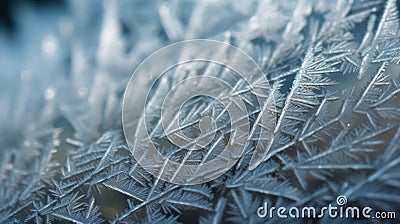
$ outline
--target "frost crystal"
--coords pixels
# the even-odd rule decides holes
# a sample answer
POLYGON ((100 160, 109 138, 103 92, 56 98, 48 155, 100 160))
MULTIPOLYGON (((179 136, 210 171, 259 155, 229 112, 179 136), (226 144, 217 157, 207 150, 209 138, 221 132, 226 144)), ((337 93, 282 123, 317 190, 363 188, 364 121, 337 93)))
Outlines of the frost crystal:
MULTIPOLYGON (((224 223, 274 223, 284 221, 277 219, 262 219, 257 216, 257 210, 265 201, 276 206, 314 206, 318 208, 335 203, 339 194, 347 197, 349 205, 368 206, 375 211, 400 211, 400 29, 398 9, 400 2, 395 0, 380 0, 298 1, 294 2, 262 0, 240 1, 180 0, 159 2, 143 0, 106 1, 102 2, 73 0, 60 5, 52 5, 43 7, 27 2, 17 4, 13 12, 15 27, 11 34, 0 28, 0 202, 0 223, 108 223, 224 223), (195 185, 180 185, 168 183, 152 175, 140 166, 133 156, 124 138, 121 121, 122 96, 133 71, 144 58, 156 50, 176 41, 196 38, 207 38, 222 41, 235 46, 249 54, 262 69, 271 87, 264 99, 275 101, 275 109, 247 104, 251 125, 249 142, 243 154, 231 169, 213 181, 195 185), (278 117, 272 135, 263 140, 262 150, 256 160, 252 159, 257 139, 266 127, 257 118, 272 111, 278 117)), ((199 115, 218 115, 222 108, 204 97, 188 102, 183 123, 199 122, 199 115)), ((160 143, 158 150, 178 161, 183 157, 182 148, 160 143)), ((158 114, 153 114, 153 137, 162 142, 164 136, 157 129, 158 114)), ((169 83, 161 83, 155 91, 155 95, 170 91, 169 83)), ((204 158, 204 153, 194 153, 187 161, 198 161, 204 158)), ((246 85, 238 82, 235 89, 246 97, 246 85)), ((313 222, 344 222, 343 220, 321 219, 313 222)), ((217 155, 223 145, 215 144, 213 149, 217 155)), ((198 128, 191 128, 187 134, 197 135, 198 128)), ((225 144, 221 134, 215 138, 225 144)), ((179 81, 171 78, 170 83, 179 81)), ((298 219, 292 222, 306 222, 298 219)))

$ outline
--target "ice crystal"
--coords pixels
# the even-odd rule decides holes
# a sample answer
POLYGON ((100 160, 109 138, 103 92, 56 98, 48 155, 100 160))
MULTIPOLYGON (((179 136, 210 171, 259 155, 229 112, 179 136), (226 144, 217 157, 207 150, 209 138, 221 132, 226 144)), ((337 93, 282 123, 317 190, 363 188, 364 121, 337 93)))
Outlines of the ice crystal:
MULTIPOLYGON (((259 223, 283 221, 275 219, 259 219, 257 209, 264 201, 277 206, 324 206, 335 201, 338 195, 345 195, 351 204, 369 206, 376 210, 400 211, 400 53, 399 1, 391 0, 285 1, 196 1, 182 0, 157 2, 153 1, 81 1, 73 0, 61 5, 39 7, 28 2, 17 4, 13 12, 15 28, 12 34, 0 29, 0 145, 0 223, 26 222, 37 223, 60 222, 85 223, 175 223, 179 222, 190 223, 259 223), (248 105, 252 124, 252 137, 242 156, 235 166, 219 178, 203 184, 190 186, 167 183, 149 174, 137 163, 127 145, 122 131, 121 112, 123 92, 132 72, 143 59, 157 49, 173 42, 194 38, 208 38, 227 42, 245 51, 259 64, 273 88, 266 99, 274 99, 278 118, 271 138, 266 140, 256 162, 252 160, 256 138, 264 126, 256 119, 269 109, 248 105)), ((198 122, 199 114, 209 113, 217 116, 222 111, 219 106, 204 99, 189 103, 191 110, 186 111, 184 123, 198 122)), ((179 159, 181 149, 162 143, 159 150, 172 159, 179 159)), ((165 136, 155 131, 153 136, 161 142, 165 136)), ((193 154, 190 160, 198 161, 205 155, 193 154)), ((155 91, 168 91, 169 86, 160 86, 155 91)), ((245 95, 245 86, 238 84, 237 88, 245 95)), ((217 154, 220 145, 214 145, 217 154)))

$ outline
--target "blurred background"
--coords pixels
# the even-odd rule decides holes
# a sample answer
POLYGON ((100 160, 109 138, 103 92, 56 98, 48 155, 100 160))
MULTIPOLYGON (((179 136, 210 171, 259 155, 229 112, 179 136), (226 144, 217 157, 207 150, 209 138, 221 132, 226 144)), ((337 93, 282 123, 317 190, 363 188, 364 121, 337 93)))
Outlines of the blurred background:
MULTIPOLYGON (((24 1, 1 0, 0 23, 0 141, 2 149, 15 146, 32 130, 38 127, 43 128, 50 125, 56 126, 65 119, 76 130, 75 137, 86 141, 98 136, 100 130, 108 129, 115 124, 115 115, 119 113, 119 98, 132 72, 137 64, 152 52, 170 43, 185 39, 213 37, 215 39, 226 40, 226 29, 238 29, 238 25, 243 20, 246 26, 250 17, 256 10, 255 2, 237 3, 206 1, 196 2, 185 0, 163 1, 128 0, 112 1, 81 1, 77 0, 65 1, 35 0, 24 1), (208 13, 215 14, 213 18, 207 18, 208 13)), ((290 10, 291 6, 284 6, 283 10, 290 10)))
POLYGON ((118 100, 126 82, 136 64, 146 55, 167 41, 158 20, 152 17, 159 17, 158 4, 145 1, 44 1, 40 0, 26 1, 17 1, 1 0, 0 23, 0 139, 1 149, 17 147, 30 132, 54 126, 64 127, 68 135, 68 125, 76 130, 75 136, 83 140, 89 140, 98 136, 99 127, 108 128, 119 123, 112 115, 119 112, 118 100), (102 123, 103 117, 107 117, 106 121, 102 123))

